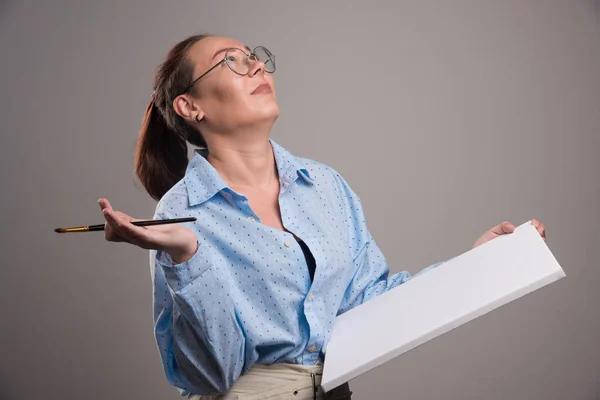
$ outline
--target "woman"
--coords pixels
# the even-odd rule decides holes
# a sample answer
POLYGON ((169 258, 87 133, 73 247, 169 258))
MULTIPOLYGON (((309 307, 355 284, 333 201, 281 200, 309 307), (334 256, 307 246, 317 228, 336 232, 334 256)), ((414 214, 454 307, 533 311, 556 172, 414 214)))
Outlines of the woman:
MULTIPOLYGON (((136 172, 150 195, 158 201, 154 219, 197 216, 194 224, 137 227, 130 216, 113 210, 107 199, 98 200, 106 220, 106 240, 124 241, 150 250, 154 287, 155 335, 168 381, 184 396, 197 399, 215 398, 350 399, 347 383, 325 394, 319 386, 327 342, 334 317, 410 279, 407 271, 390 276, 385 258, 367 229, 359 198, 335 170, 318 162, 293 156, 270 138, 271 129, 279 114, 272 75, 275 70, 275 58, 264 46, 251 50, 234 39, 204 35, 192 36, 173 47, 157 71, 153 93, 139 137, 136 155, 136 172), (188 164, 186 141, 200 148, 188 164)), ((508 221, 489 230, 476 241, 476 246, 515 229, 508 221)), ((539 232, 544 235, 544 226, 535 220, 539 232)))

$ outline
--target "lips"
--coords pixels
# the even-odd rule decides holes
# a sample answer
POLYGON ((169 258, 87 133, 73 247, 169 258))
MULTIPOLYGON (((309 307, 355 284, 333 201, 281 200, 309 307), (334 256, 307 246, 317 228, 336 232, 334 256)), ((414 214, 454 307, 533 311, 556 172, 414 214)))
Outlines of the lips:
POLYGON ((263 83, 256 87, 252 93, 251 92, 252 95, 257 94, 272 93, 272 90, 270 85, 266 83, 263 83))

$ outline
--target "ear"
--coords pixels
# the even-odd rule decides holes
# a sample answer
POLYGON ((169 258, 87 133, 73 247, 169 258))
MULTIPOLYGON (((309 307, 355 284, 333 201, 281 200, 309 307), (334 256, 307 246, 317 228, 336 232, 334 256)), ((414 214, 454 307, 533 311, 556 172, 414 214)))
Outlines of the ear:
POLYGON ((205 114, 201 108, 197 101, 196 101, 186 94, 183 94, 176 97, 173 102, 173 107, 175 112, 180 116, 189 122, 194 123, 198 122, 204 118, 205 114))

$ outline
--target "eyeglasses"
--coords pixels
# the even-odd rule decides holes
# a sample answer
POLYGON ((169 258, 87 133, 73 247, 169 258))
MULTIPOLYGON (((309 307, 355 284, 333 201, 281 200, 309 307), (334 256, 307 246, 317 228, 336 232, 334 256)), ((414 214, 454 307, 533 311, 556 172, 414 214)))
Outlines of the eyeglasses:
POLYGON ((224 58, 199 77, 192 81, 181 93, 181 94, 185 93, 198 81, 218 66, 224 63, 235 73, 239 75, 246 75, 250 72, 251 61, 259 61, 264 64, 266 72, 271 73, 275 72, 276 67, 275 56, 266 48, 262 46, 258 46, 248 54, 244 50, 237 48, 231 48, 226 51, 224 58))

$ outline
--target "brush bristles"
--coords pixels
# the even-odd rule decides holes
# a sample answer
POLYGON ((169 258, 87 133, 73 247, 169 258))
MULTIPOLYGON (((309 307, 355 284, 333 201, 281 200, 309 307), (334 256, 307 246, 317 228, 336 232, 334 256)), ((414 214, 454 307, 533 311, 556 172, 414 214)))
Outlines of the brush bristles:
POLYGON ((82 227, 63 228, 59 228, 55 229, 55 232, 61 233, 74 232, 88 232, 89 230, 89 226, 80 226, 82 227))

